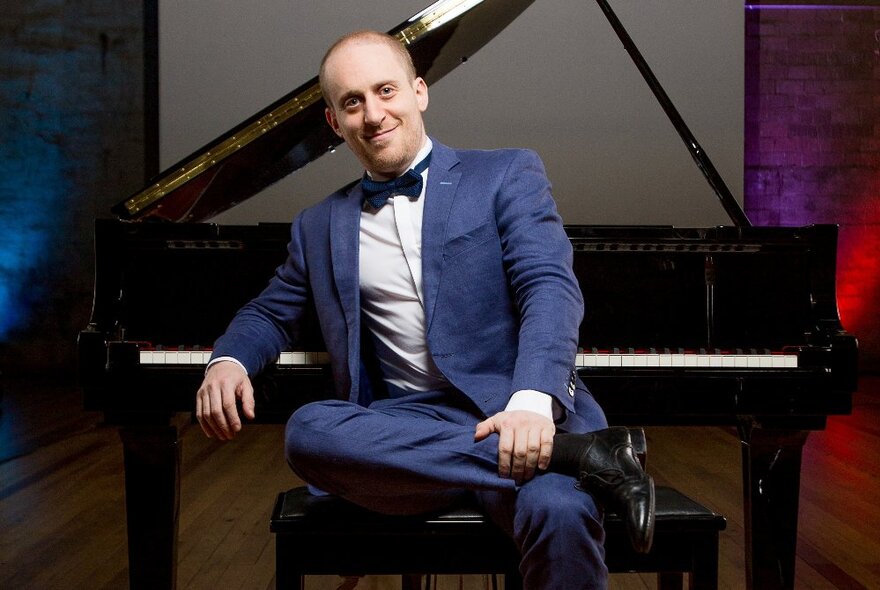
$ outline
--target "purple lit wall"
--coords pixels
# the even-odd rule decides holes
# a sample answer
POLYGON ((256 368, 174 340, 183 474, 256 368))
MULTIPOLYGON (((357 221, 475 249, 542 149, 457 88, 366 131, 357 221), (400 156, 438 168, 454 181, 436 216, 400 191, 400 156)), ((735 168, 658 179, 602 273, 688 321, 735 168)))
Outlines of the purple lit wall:
POLYGON ((776 3, 746 4, 745 164, 744 195, 745 211, 755 225, 803 225, 813 223, 836 223, 840 225, 837 283, 840 314, 845 328, 859 337, 862 368, 880 369, 880 172, 880 2, 805 4, 776 3))

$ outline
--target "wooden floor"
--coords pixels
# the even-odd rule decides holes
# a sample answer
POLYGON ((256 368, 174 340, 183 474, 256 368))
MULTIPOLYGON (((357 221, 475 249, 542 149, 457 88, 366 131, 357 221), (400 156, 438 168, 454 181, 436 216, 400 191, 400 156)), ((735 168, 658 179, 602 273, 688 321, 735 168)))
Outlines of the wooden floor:
MULTIPOLYGON (((126 589, 127 573, 121 447, 116 430, 100 425, 100 416, 81 411, 81 396, 72 384, 48 379, 6 379, 0 419, 0 589, 126 589)), ((300 483, 288 470, 281 455, 281 426, 249 426, 237 442, 222 444, 206 439, 195 426, 184 424, 178 583, 180 589, 274 589, 273 541, 268 530, 269 512, 276 492, 300 483)), ((880 588, 880 400, 880 377, 863 377, 852 416, 830 418, 827 430, 811 434, 804 453, 796 587, 806 589, 841 589, 880 588)), ((721 535, 720 588, 744 588, 741 482, 738 441, 731 429, 709 428, 649 428, 649 470, 659 483, 668 482, 728 517, 728 529, 721 535)), ((438 580, 437 588, 490 588, 489 580, 479 576, 445 577, 438 580)), ((611 589, 655 588, 651 576, 614 575, 611 589)), ((311 589, 354 588, 355 581, 326 577, 307 580, 311 589)), ((356 588, 397 588, 394 578, 362 579, 356 588)))

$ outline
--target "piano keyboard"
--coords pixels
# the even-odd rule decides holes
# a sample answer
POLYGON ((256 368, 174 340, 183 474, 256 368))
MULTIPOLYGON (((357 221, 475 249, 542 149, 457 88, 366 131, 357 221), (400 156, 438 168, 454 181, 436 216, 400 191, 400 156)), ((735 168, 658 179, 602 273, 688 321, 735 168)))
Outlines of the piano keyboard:
MULTIPOLYGON (((591 351, 577 353, 576 358, 576 368, 631 367, 739 368, 798 368, 798 354, 753 351, 743 352, 675 352, 631 351, 621 352, 591 351)), ((182 365, 203 366, 207 364, 211 355, 211 350, 178 350, 141 349, 139 353, 140 365, 182 365)), ((277 362, 278 366, 293 366, 326 365, 330 363, 328 352, 282 352, 277 362)))
POLYGON ((710 353, 700 352, 626 352, 618 353, 596 352, 586 352, 576 354, 576 368, 627 367, 665 367, 710 368, 798 368, 798 355, 789 353, 753 352, 710 353))
MULTIPOLYGON (((209 361, 213 351, 204 349, 200 350, 148 350, 140 349, 139 354, 139 361, 141 365, 180 365, 205 366, 209 361)), ((323 352, 282 352, 277 362, 278 366, 293 366, 326 365, 330 363, 329 353, 323 352)))

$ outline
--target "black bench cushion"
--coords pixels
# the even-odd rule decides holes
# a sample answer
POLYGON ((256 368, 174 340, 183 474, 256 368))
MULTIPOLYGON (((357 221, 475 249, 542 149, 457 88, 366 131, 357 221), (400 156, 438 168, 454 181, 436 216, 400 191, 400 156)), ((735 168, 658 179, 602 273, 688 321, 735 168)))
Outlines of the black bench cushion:
MULTIPOLYGON (((305 487, 297 487, 279 495, 272 517, 270 527, 273 533, 304 532, 316 526, 325 532, 334 529, 340 532, 356 529, 362 531, 372 526, 381 526, 383 530, 415 530, 442 526, 476 527, 488 524, 486 517, 472 504, 459 505, 443 511, 415 516, 387 516, 364 509, 334 496, 312 496, 305 487)), ((724 530, 726 523, 724 517, 671 487, 657 486, 656 491, 656 531, 662 531, 673 527, 677 530, 724 530)), ((621 519, 613 512, 606 515, 605 524, 606 530, 624 528, 621 519)))

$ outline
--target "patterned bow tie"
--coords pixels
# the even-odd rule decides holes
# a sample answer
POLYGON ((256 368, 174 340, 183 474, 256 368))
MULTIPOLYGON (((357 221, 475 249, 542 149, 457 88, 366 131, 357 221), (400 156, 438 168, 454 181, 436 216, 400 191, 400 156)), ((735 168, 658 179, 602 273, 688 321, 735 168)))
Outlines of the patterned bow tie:
POLYGON ((384 205, 389 197, 397 195, 405 195, 412 198, 418 198, 421 193, 423 181, 422 173, 428 166, 431 154, 429 153, 422 161, 402 175, 389 181, 374 181, 365 173, 361 183, 364 199, 373 207, 377 209, 384 205))

